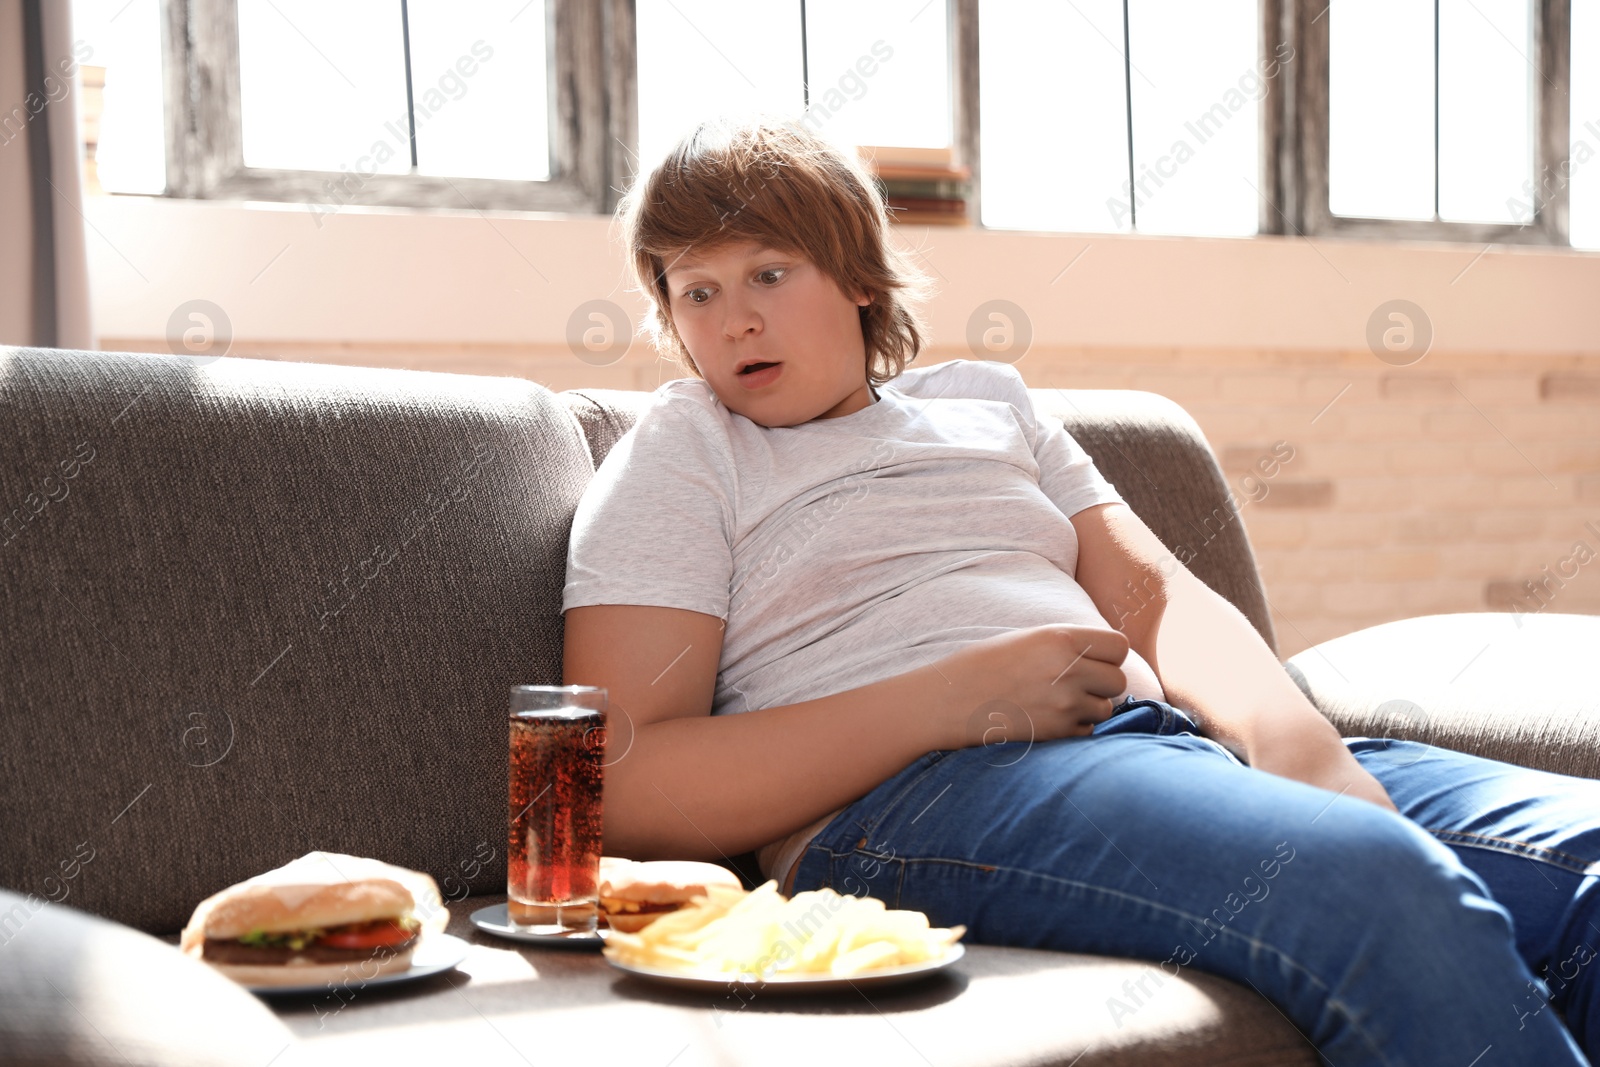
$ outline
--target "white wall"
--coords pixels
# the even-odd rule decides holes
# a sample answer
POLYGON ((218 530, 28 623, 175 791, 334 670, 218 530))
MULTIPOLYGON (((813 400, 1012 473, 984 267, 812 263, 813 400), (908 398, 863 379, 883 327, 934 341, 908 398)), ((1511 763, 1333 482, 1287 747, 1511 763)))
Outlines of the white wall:
MULTIPOLYGON (((896 238, 915 250, 940 287, 928 311, 935 347, 962 347, 969 317, 982 302, 999 297, 1018 303, 1032 320, 1035 348, 1146 347, 1361 350, 1370 313, 1382 302, 1402 297, 1421 305, 1434 322, 1434 350, 1600 355, 1600 253, 1518 246, 1378 242, 1290 237, 1219 238, 1083 235, 903 227, 896 238)), ((623 258, 609 218, 520 213, 432 212, 349 208, 319 220, 303 206, 242 204, 111 196, 91 198, 87 211, 96 336, 120 339, 161 339, 172 310, 189 299, 206 298, 226 309, 236 337, 258 341, 435 344, 508 344, 560 349, 569 313, 585 300, 611 298, 637 317, 644 305, 624 289, 623 258)))

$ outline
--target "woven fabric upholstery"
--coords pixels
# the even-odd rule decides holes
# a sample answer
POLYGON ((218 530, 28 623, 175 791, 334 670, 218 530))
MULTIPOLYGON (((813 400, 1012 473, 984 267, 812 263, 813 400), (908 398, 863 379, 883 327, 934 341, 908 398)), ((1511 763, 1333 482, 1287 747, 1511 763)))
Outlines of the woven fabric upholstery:
MULTIPOLYGON (((1214 454, 1194 419, 1171 399, 1144 391, 1031 389, 1037 414, 1058 418, 1141 519, 1202 580, 1239 609, 1275 651, 1277 644, 1250 543, 1214 454)), ((584 389, 559 394, 583 425, 596 467, 643 410, 652 394, 643 391, 584 389)))
MULTIPOLYGON (((0 653, 0 882, 171 935, 205 894, 315 848, 376 856, 432 872, 451 897, 504 891, 505 687, 560 679, 560 595, 571 514, 593 469, 649 401, 650 393, 578 390, 559 397, 525 381, 245 360, 198 363, 164 356, 0 351, 0 405, 13 432, 0 444, 0 507, 16 510, 0 534, 0 607, 9 641, 0 653), (496 862, 477 865, 480 842, 496 849, 496 862)), ((1080 1033, 1046 1025, 1005 1039, 975 1039, 971 1062, 1309 1063, 1315 1057, 1275 1010, 1244 988, 1195 973, 1193 998, 1177 991, 1115 1035, 1086 1011, 1080 1033)), ((1226 494, 1204 441, 1177 407, 1150 394, 1035 393, 1041 409, 1072 399, 1061 416, 1133 506, 1170 545, 1207 514, 1226 494)), ((385 1041, 412 1052, 431 1042, 462 1051, 459 1027, 435 1028, 459 996, 359 1000, 363 1057, 385 1041)), ((997 955, 999 1001, 1092 1005, 1140 963, 1079 957, 1067 989, 1033 981, 1038 962, 997 955)), ((1193 566, 1262 626, 1266 615, 1218 575, 1254 573, 1239 523, 1226 524, 1193 566)), ((538 974, 563 975, 609 1009, 662 1008, 618 998, 598 959, 538 956, 538 974)), ((856 1019, 804 1019, 853 1036, 856 1019)), ((318 1020, 290 1017, 305 1036, 322 1036, 318 1020)), ((466 914, 490 895, 452 907, 459 933, 466 914)), ((700 1027, 700 1014, 683 1009, 680 1023, 700 1027)))
POLYGON ((1591 657, 1600 646, 1600 616, 1555 613, 1515 615, 1484 612, 1422 616, 1375 626, 1325 642, 1289 658, 1289 673, 1342 735, 1402 738, 1562 774, 1600 778, 1600 694, 1593 685, 1591 657))
POLYGON ((557 394, 582 426, 593 465, 596 469, 614 445, 632 426, 651 400, 653 393, 634 390, 573 389, 557 394))
POLYGON ((142 1067, 289 1067, 318 1062, 266 1005, 228 979, 155 938, 64 905, 0 890, 0 1062, 13 1067, 59 1067, 63 1065, 142 1067))
POLYGON ((546 388, 524 380, 239 359, 212 362, 153 355, 0 349, 0 595, 0 886, 54 897, 47 878, 67 887, 72 905, 156 933, 178 930, 203 896, 314 849, 374 856, 482 891, 504 891, 508 687, 560 682, 560 597, 571 516, 592 469, 579 426, 546 388), (87 845, 96 856, 64 884, 59 867, 87 845))

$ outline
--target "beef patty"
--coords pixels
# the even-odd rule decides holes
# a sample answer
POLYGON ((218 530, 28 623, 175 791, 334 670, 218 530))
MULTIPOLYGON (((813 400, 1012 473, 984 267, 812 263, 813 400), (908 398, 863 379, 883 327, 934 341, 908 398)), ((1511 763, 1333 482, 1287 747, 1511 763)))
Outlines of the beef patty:
POLYGON ((288 964, 292 959, 299 957, 313 963, 357 962, 372 959, 386 959, 399 954, 414 946, 419 935, 413 934, 409 939, 393 945, 359 949, 337 948, 314 943, 301 949, 293 949, 286 946, 251 946, 236 940, 206 938, 203 945, 202 958, 208 961, 230 964, 250 964, 271 965, 288 964))

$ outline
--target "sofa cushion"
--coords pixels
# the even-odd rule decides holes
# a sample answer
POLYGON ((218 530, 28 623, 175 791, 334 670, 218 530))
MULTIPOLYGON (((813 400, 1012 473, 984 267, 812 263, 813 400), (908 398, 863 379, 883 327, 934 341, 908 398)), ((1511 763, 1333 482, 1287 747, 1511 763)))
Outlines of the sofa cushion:
POLYGON ((177 930, 206 895, 315 849, 366 855, 433 873, 447 893, 504 889, 508 687, 561 681, 561 592, 572 512, 593 471, 578 425, 546 388, 525 380, 240 359, 0 349, 0 590, 0 886, 38 893, 155 933, 177 930))
POLYGON ((1593 685, 1591 657, 1600 646, 1600 617, 1558 613, 1520 614, 1483 612, 1421 616, 1371 627, 1319 644, 1288 659, 1287 668, 1306 695, 1346 736, 1387 737, 1414 740, 1511 763, 1571 775, 1600 778, 1600 694, 1593 685))
MULTIPOLYGON (((1276 649, 1275 636, 1250 543, 1233 496, 1212 451, 1197 423, 1179 404, 1158 394, 1133 390, 1087 390, 1035 388, 1029 390, 1038 415, 1059 419, 1132 508, 1172 552, 1199 578, 1233 604, 1249 619, 1269 646, 1276 649)), ((596 468, 649 402, 652 394, 634 390, 578 389, 559 394, 582 424, 596 468)))
POLYGON ((37 1065, 133 1065, 137 1067, 259 1067, 270 1062, 276 1067, 305 1063, 308 1055, 288 1028, 260 1001, 225 977, 148 935, 64 905, 0 890, 0 1062, 17 1067, 37 1065))

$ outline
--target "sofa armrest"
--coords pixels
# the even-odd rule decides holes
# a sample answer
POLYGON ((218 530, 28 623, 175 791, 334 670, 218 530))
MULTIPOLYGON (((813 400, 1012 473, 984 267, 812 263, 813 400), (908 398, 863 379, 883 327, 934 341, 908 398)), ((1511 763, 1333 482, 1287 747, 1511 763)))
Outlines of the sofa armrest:
POLYGON ((1600 616, 1564 614, 1513 614, 1482 612, 1423 616, 1375 626, 1309 648, 1289 659, 1285 667, 1313 703, 1346 736, 1388 737, 1414 740, 1524 766, 1583 777, 1600 778, 1600 691, 1594 684, 1590 660, 1600 646, 1600 616))
POLYGON ((1124 500, 1187 569, 1246 616, 1270 649, 1277 650, 1277 641, 1250 541, 1240 516, 1240 507, 1204 434, 1192 416, 1176 402, 1158 394, 1138 390, 1034 388, 1029 392, 1040 417, 1058 418, 1124 500))
POLYGON ((0 1063, 140 1067, 258 1067, 270 1061, 275 1067, 299 1067, 320 1062, 263 1003, 219 972, 149 935, 48 899, 0 890, 0 1063))

